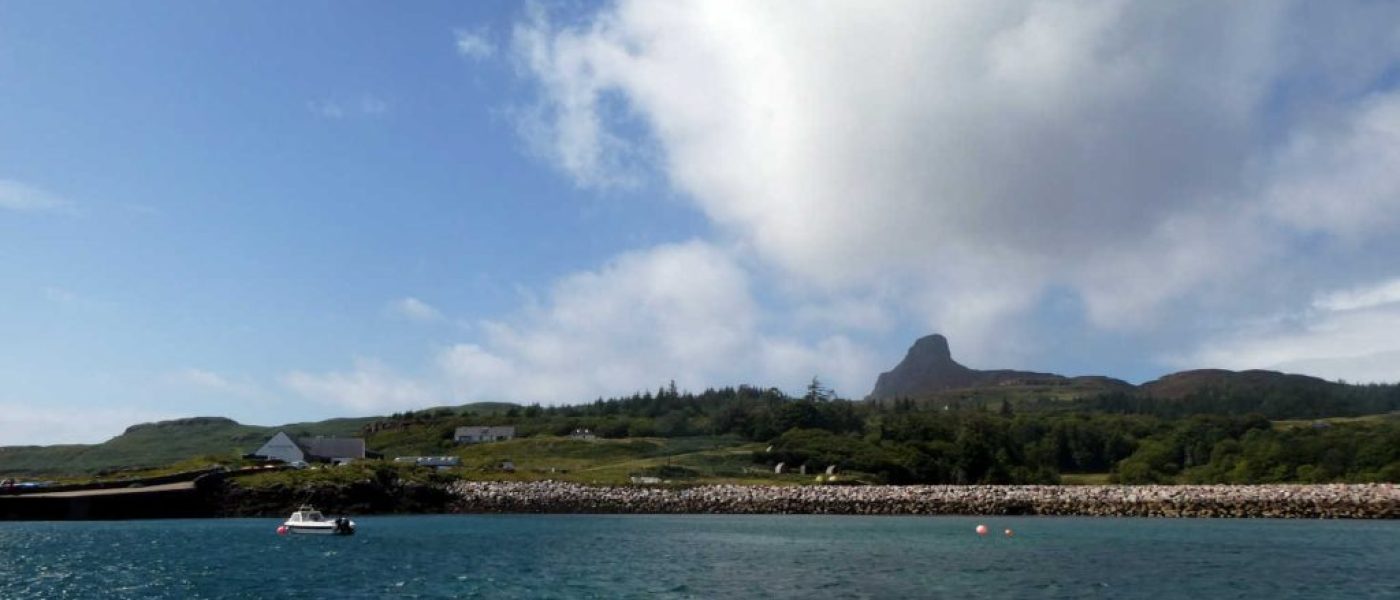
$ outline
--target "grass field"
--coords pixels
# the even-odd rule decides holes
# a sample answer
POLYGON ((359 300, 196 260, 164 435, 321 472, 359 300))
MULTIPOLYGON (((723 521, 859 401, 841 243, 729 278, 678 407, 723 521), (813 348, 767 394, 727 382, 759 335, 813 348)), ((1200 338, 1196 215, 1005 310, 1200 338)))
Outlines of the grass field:
POLYGON ((1064 485, 1107 485, 1111 483, 1109 473, 1070 473, 1070 474, 1060 474, 1060 482, 1064 485))
POLYGON ((537 436, 501 442, 464 446, 451 453, 462 458, 461 476, 471 479, 539 480, 550 479, 588 483, 612 484, 627 483, 632 476, 654 476, 678 482, 700 482, 797 483, 807 478, 795 475, 774 475, 769 468, 753 462, 753 452, 762 450, 765 446, 729 437, 639 438, 579 440, 552 436, 537 436), (507 460, 516 467, 513 473, 502 472, 498 467, 507 460))
POLYGON ((318 483, 345 483, 374 476, 387 468, 402 480, 457 478, 469 480, 510 481, 556 480, 590 484, 627 484, 632 476, 654 476, 674 484, 744 483, 753 484, 794 485, 813 482, 816 475, 774 474, 770 468, 752 461, 753 452, 762 450, 765 446, 726 437, 644 438, 580 440, 551 436, 537 436, 528 438, 458 447, 444 455, 461 457, 462 466, 442 472, 386 461, 366 461, 352 466, 269 473, 240 478, 240 485, 252 487, 271 485, 302 485, 318 483), (500 465, 507 461, 513 464, 514 471, 501 470, 500 465))
POLYGON ((1338 417, 1314 419, 1286 420, 1277 420, 1272 422, 1272 427, 1277 430, 1282 430, 1306 427, 1312 427, 1319 423, 1337 424, 1348 423, 1376 424, 1391 421, 1400 420, 1400 411, 1382 414, 1368 415, 1353 417, 1338 417))

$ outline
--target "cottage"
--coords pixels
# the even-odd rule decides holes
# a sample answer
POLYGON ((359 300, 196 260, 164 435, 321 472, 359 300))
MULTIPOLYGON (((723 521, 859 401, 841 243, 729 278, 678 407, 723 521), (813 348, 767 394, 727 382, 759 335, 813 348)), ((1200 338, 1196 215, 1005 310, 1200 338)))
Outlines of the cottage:
POLYGON ((343 464, 362 459, 373 453, 367 452, 363 438, 337 438, 319 437, 294 439, 280 431, 252 454, 256 456, 283 461, 289 463, 304 462, 325 462, 337 464, 343 464))
POLYGON ((467 444, 510 440, 515 437, 515 428, 511 426, 462 426, 455 430, 454 440, 459 444, 467 444))
POLYGON ((393 462, 402 463, 410 463, 419 466, 433 468, 439 470, 446 470, 460 465, 460 457, 452 456, 404 456, 395 458, 393 462))

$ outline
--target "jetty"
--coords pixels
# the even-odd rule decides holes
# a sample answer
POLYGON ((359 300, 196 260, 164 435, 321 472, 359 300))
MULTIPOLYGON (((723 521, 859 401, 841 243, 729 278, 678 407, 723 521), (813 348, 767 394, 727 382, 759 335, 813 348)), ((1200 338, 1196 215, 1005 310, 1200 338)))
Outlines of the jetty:
POLYGON ((188 518, 216 516, 218 496, 225 478, 234 473, 220 467, 154 477, 132 478, 109 481, 27 488, 11 488, 0 490, 0 520, 100 520, 162 518, 188 518))

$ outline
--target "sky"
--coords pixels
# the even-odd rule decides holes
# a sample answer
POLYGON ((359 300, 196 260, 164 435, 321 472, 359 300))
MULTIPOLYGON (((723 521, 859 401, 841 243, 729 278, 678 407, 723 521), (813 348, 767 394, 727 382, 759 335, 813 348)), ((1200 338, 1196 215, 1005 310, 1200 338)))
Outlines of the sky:
POLYGON ((798 393, 815 376, 845 397, 862 398, 920 335, 943 333, 964 365, 1114 376, 1136 383, 1186 368, 1268 368, 1354 382, 1400 382, 1400 4, 1381 2, 762 1, 588 2, 0 2, 0 445, 99 442, 138 422, 210 414, 263 425, 489 401, 570 405, 675 383, 684 390, 746 383, 798 393))

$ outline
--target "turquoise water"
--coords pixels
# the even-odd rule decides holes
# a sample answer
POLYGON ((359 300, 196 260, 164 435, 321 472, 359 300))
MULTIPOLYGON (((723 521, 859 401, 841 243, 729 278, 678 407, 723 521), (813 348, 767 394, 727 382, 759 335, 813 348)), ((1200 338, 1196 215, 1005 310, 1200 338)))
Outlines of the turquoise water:
POLYGON ((359 533, 352 537, 277 537, 275 519, 0 523, 0 598, 437 598, 1225 598, 1400 598, 1400 522, 1233 520, 1166 520, 1006 517, 697 516, 521 516, 358 517, 359 533), (972 530, 984 522, 997 534, 979 538, 972 530), (1011 539, 999 534, 1008 526, 1017 534, 1011 539))

